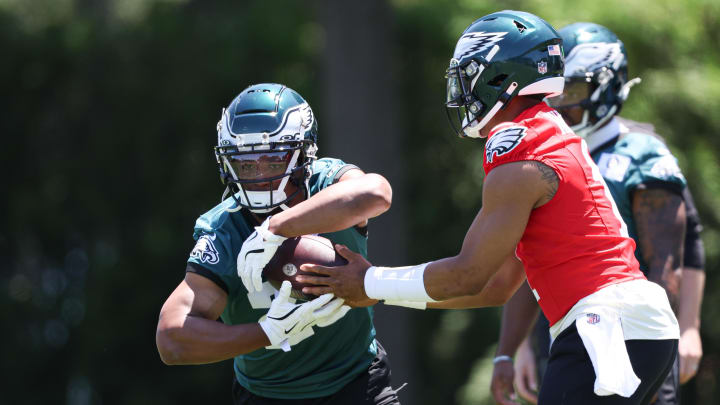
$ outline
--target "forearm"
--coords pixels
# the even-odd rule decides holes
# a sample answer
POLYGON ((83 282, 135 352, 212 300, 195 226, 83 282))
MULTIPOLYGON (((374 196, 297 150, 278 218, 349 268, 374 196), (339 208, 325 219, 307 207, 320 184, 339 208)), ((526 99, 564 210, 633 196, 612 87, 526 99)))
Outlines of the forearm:
POLYGON ((464 296, 462 297, 458 297, 447 300, 435 302, 429 302, 427 305, 428 308, 439 309, 465 309, 485 307, 490 305, 483 305, 485 301, 481 296, 464 296))
POLYGON ((392 193, 390 186, 382 176, 374 174, 365 174, 360 177, 338 182, 322 190, 308 199, 287 210, 272 216, 270 220, 269 230, 275 234, 290 237, 308 234, 334 232, 354 226, 383 213, 389 209, 391 203, 392 193))
POLYGON ((480 263, 473 265, 465 261, 459 256, 442 259, 430 263, 425 270, 424 279, 424 286, 429 296, 438 301, 443 300, 447 300, 460 297, 473 296, 479 294, 487 284, 499 265, 493 269, 488 266, 481 266, 480 263))
POLYGON ((496 355, 503 355, 514 356, 515 352, 527 335, 539 312, 539 308, 527 283, 523 284, 506 304, 503 309, 501 329, 496 355))
POLYGON ((161 321, 158 326, 156 341, 162 360, 168 365, 197 364, 203 364, 216 362, 232 358, 238 355, 248 353, 271 344, 260 326, 256 323, 230 325, 196 316, 189 315, 184 317, 178 316, 173 320, 161 321))
POLYGON ((702 270, 684 268, 682 274, 678 306, 678 320, 681 332, 693 328, 699 330, 700 324, 700 313, 705 281, 705 274, 702 270))
POLYGON ((513 295, 522 284, 525 279, 525 274, 524 269, 520 261, 513 256, 509 256, 497 272, 491 278, 479 294, 468 296, 453 298, 448 300, 428 303, 428 308, 449 309, 459 309, 498 306, 504 305, 513 295))
POLYGON ((460 253, 456 256, 441 259, 422 265, 399 268, 371 268, 365 273, 364 288, 366 296, 373 299, 419 301, 425 302, 444 301, 459 297, 475 296, 481 293, 488 283, 513 253, 524 231, 530 210, 524 211, 508 203, 501 208, 488 212, 484 206, 476 217, 466 235, 460 253))
POLYGON ((316 288, 315 293, 331 291, 344 298, 363 299, 367 298, 398 301, 430 302, 480 294, 487 284, 508 257, 513 254, 524 232, 531 213, 540 195, 545 195, 545 187, 537 185, 540 175, 523 162, 514 162, 501 166, 486 177, 483 188, 483 206, 468 230, 458 255, 422 265, 399 268, 364 267, 354 265, 351 273, 344 275, 323 269, 322 273, 329 276, 329 280, 303 277, 303 281, 319 285, 328 285, 327 289, 316 288), (362 271, 362 282, 358 283, 358 270, 362 271))

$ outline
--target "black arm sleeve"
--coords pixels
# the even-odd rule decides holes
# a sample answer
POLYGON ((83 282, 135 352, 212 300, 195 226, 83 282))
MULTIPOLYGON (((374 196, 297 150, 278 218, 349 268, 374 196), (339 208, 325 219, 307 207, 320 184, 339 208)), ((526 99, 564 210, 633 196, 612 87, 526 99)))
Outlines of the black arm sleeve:
POLYGON ((191 262, 188 262, 186 269, 186 272, 194 273, 200 275, 209 279, 212 281, 225 291, 226 294, 229 294, 229 290, 226 284, 221 278, 211 271, 201 266, 191 262))
POLYGON ((705 264, 705 255, 703 242, 699 235, 702 229, 698 213, 691 194, 688 187, 681 188, 678 184, 666 182, 655 181, 641 184, 637 186, 637 189, 663 189, 681 196, 685 202, 686 212, 686 230, 683 259, 683 267, 704 270, 705 264))
POLYGON ((700 222, 700 219, 691 194, 687 186, 683 191, 682 195, 685 202, 687 223, 686 228, 686 233, 684 251, 683 267, 697 269, 705 271, 705 255, 704 246, 700 234, 703 228, 700 222))
POLYGON ((337 183, 344 174, 351 170, 356 169, 361 169, 357 166, 352 164, 346 164, 338 170, 333 179, 332 184, 333 184, 337 183))

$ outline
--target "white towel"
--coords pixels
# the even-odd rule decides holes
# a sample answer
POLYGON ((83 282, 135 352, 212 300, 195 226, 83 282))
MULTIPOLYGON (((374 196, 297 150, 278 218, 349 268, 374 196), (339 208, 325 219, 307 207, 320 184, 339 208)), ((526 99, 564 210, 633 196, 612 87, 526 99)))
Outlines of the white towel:
POLYGON ((592 362, 596 377, 594 385, 594 392, 599 396, 606 396, 615 394, 625 397, 629 397, 635 392, 641 381, 634 372, 628 355, 619 314, 607 307, 587 308, 584 313, 578 315, 576 319, 576 327, 592 362))

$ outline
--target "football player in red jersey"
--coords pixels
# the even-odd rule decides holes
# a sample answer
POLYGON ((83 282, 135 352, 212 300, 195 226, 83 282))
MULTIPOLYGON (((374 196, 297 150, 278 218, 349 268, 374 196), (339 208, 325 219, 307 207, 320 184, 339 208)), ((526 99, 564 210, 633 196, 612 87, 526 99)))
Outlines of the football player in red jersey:
POLYGON ((319 285, 303 289, 308 293, 320 294, 330 292, 356 302, 370 298, 409 307, 462 308, 505 304, 526 278, 550 324, 554 342, 539 399, 539 404, 647 404, 672 365, 677 352, 679 329, 664 290, 644 277, 634 256, 635 245, 582 139, 571 131, 556 111, 541 102, 544 97, 560 94, 564 87, 562 41, 553 27, 538 17, 525 12, 503 11, 480 18, 468 27, 459 40, 448 70, 448 109, 457 113, 460 136, 487 139, 484 156, 485 179, 482 194, 482 208, 468 230, 458 255, 415 266, 393 268, 377 267, 339 245, 337 250, 349 260, 349 265, 336 268, 308 265, 302 267, 324 276, 305 276, 303 281, 319 285))
MULTIPOLYGON (((585 138, 591 156, 597 164, 633 239, 637 242, 636 256, 646 277, 664 287, 678 318, 681 334, 676 362, 658 392, 654 405, 677 405, 680 401, 680 385, 696 374, 702 353, 702 344, 699 333, 700 309, 704 283, 704 248, 700 234, 702 226, 684 177, 676 161, 651 124, 635 122, 617 115, 621 110, 632 86, 639 82, 639 78, 629 80, 626 50, 621 40, 610 30, 598 24, 578 22, 559 29, 566 57, 565 75, 566 83, 563 95, 545 101, 557 109, 574 132, 585 138)), ((514 381, 517 394, 530 403, 537 403, 537 381, 542 379, 549 354, 550 338, 547 319, 540 316, 530 336, 519 342, 533 320, 538 307, 533 295, 525 285, 516 292, 526 299, 514 298, 503 309, 503 323, 496 354, 506 360, 495 363, 490 389, 499 396, 510 390, 514 381)))

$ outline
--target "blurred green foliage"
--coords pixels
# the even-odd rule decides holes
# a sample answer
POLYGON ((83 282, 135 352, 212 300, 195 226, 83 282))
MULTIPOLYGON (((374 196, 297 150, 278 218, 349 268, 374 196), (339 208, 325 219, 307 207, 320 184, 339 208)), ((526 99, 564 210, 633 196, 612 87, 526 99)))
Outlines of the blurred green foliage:
MULTIPOLYGON (((333 101, 322 99, 323 74, 320 61, 327 33, 317 17, 324 1, 269 1, 107 0, 0 0, 0 112, 0 164, 5 176, 0 227, 0 314, 6 327, 0 356, 4 390, 0 403, 131 404, 229 403, 230 362, 198 367, 166 367, 158 359, 153 338, 159 307, 182 277, 193 220, 217 201, 221 192, 211 148, 220 108, 251 82, 274 81, 291 85, 315 105, 333 101)), ((714 403, 720 398, 717 371, 720 367, 720 326, 712 321, 720 316, 720 161, 720 114, 720 2, 707 0, 661 1, 546 1, 394 0, 395 90, 400 98, 408 166, 411 263, 456 254, 468 226, 479 209, 483 175, 480 142, 457 139, 447 126, 443 105, 445 94, 444 72, 460 32, 474 19, 498 9, 513 8, 537 13, 557 27, 576 21, 592 21, 609 27, 625 42, 630 58, 630 74, 644 79, 633 91, 621 115, 655 124, 679 158, 694 193, 705 227, 708 277, 703 312, 704 357, 700 373, 685 389, 684 404, 714 403)), ((489 362, 497 335, 498 310, 432 311, 414 314, 415 330, 407 333, 416 349, 420 380, 411 382, 426 404, 481 404, 488 403, 489 362)))

